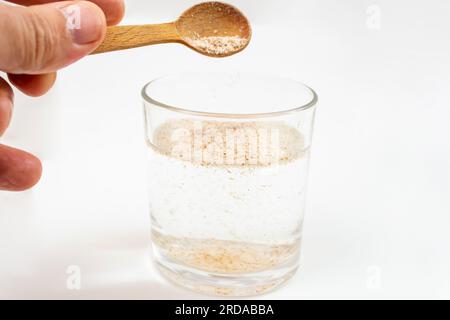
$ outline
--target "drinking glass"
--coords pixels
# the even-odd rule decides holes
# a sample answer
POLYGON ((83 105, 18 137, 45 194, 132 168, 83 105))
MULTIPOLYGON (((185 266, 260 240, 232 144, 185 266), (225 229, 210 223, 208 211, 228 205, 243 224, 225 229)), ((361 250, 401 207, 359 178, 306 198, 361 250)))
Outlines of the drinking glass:
POLYGON ((215 73, 187 73, 160 78, 149 83, 143 89, 146 140, 148 149, 148 180, 153 254, 158 269, 171 281, 199 292, 225 296, 243 296, 263 293, 278 286, 290 278, 298 269, 311 139, 317 95, 312 89, 296 81, 268 75, 215 73))

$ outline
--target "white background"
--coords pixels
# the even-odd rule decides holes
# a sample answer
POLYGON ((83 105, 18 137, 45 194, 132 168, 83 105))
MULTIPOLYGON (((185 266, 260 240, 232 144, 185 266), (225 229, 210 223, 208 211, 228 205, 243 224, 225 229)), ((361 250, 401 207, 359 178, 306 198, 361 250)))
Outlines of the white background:
MULTIPOLYGON (((450 298, 450 18, 450 2, 445 0, 416 1, 396 0, 308 0, 236 0, 231 2, 243 10, 253 23, 254 37, 249 49, 237 56, 220 60, 204 57, 180 45, 163 45, 89 57, 60 72, 57 85, 47 97, 35 99, 17 94, 14 122, 1 142, 27 149, 39 155, 44 165, 43 179, 35 189, 21 194, 0 193, 0 298, 205 298, 168 284, 154 269, 149 258, 149 220, 146 200, 145 151, 140 89, 148 80, 170 73, 195 70, 264 71, 295 78, 312 86, 320 96, 312 153, 310 181, 301 267, 296 276, 285 286, 260 298, 268 299, 359 298, 450 298), (72 265, 79 266, 81 273, 81 290, 67 290, 67 268, 72 265), (376 4, 381 11, 381 30, 374 29, 367 8, 376 4)), ((125 23, 151 23, 171 20, 196 1, 165 0, 129 1, 125 23)))

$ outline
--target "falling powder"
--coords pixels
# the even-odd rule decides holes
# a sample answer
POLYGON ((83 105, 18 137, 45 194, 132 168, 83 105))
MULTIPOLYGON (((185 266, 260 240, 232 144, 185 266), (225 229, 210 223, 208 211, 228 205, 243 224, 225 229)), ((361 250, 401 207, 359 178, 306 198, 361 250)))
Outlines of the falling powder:
POLYGON ((235 52, 244 48, 248 41, 248 40, 239 36, 211 36, 207 37, 202 37, 190 40, 191 45, 198 49, 199 49, 212 55, 222 55, 230 53, 235 52))

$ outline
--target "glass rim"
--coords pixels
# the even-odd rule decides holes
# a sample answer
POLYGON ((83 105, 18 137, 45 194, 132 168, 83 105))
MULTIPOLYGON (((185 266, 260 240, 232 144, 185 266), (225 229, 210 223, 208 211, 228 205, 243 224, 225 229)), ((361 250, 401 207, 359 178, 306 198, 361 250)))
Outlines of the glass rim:
MULTIPOLYGON (((286 77, 278 77, 278 79, 288 80, 297 84, 307 89, 311 93, 312 97, 309 102, 297 107, 289 108, 279 111, 246 114, 228 113, 218 113, 194 110, 170 105, 157 100, 151 97, 147 93, 147 89, 155 82, 171 77, 184 75, 182 74, 175 74, 158 77, 144 85, 143 89, 141 91, 142 98, 147 102, 155 106, 174 112, 191 115, 204 117, 223 118, 232 118, 236 119, 241 118, 261 118, 282 116, 306 110, 315 106, 318 101, 318 95, 311 87, 299 81, 286 77)), ((231 74, 224 72, 217 72, 214 74, 231 74)), ((252 75, 260 75, 256 73, 245 73, 252 75)), ((276 79, 276 76, 266 75, 263 76, 270 76, 276 79)), ((193 74, 202 74, 200 71, 193 74)))

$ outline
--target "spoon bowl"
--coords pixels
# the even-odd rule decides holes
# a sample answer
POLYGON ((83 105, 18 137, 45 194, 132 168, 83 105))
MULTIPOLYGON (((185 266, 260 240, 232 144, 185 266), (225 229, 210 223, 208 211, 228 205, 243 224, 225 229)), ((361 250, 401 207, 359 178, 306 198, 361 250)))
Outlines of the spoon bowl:
POLYGON ((251 37, 251 27, 246 17, 236 8, 228 4, 217 2, 206 2, 194 6, 183 13, 179 19, 175 23, 177 30, 185 44, 197 51, 208 56, 217 56, 221 57, 231 55, 243 50, 249 44, 251 37))

